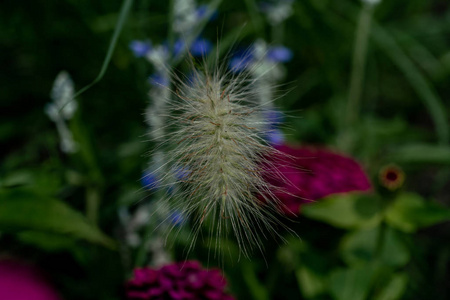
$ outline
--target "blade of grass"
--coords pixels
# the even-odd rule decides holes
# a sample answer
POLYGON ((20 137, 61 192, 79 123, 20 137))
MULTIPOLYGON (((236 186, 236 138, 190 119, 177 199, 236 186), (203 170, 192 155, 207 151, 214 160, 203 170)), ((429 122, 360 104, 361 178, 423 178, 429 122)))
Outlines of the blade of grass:
POLYGON ((260 16, 260 13, 254 0, 245 0, 245 3, 247 7, 247 9, 250 15, 253 26, 257 35, 262 38, 264 37, 263 22, 263 21, 260 16))
POLYGON ((397 31, 393 31, 392 33, 401 46, 406 50, 414 62, 422 68, 430 77, 434 77, 437 74, 443 73, 445 68, 443 65, 425 45, 416 39, 411 35, 405 32, 397 31))
POLYGON ((374 6, 370 4, 364 4, 361 9, 358 20, 355 41, 351 75, 349 92, 346 113, 347 126, 352 127, 358 119, 361 97, 364 86, 365 68, 368 44, 368 40, 370 35, 370 30, 372 17, 374 6))
POLYGON ((449 127, 447 123, 447 118, 445 112, 445 107, 437 94, 434 90, 429 82, 407 55, 403 51, 391 34, 374 21, 373 26, 372 36, 375 42, 391 59, 404 74, 406 78, 419 96, 428 110, 434 122, 440 145, 441 144, 449 144, 449 127))
MULTIPOLYGON (((101 68, 99 73, 95 79, 90 83, 79 90, 73 95, 73 99, 80 95, 86 91, 100 81, 103 77, 105 73, 110 62, 111 58, 116 46, 118 38, 123 28, 123 26, 126 20, 133 3, 133 0, 124 0, 121 7, 118 20, 117 21, 112 38, 111 38, 108 49, 101 68)), ((61 111, 65 105, 60 108, 61 111)))
MULTIPOLYGON (((386 54, 403 73, 427 109, 435 125, 439 143, 445 145, 449 144, 449 128, 444 104, 427 79, 420 71, 400 46, 392 35, 374 20, 372 22, 372 38, 377 46, 383 50, 386 54)), ((324 21, 337 28, 341 28, 350 27, 358 11, 356 5, 347 0, 341 0, 340 4, 342 8, 342 12, 346 13, 345 17, 337 13, 328 14, 324 15, 324 21)))

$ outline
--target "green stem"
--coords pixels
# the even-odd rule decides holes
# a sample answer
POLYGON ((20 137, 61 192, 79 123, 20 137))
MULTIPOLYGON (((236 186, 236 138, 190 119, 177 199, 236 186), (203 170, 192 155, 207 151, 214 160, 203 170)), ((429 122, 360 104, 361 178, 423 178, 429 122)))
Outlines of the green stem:
POLYGON ((261 17, 261 15, 254 0, 244 0, 251 18, 252 23, 256 33, 260 38, 264 38, 264 34, 263 21, 261 17))
POLYGON ((87 218, 91 223, 92 224, 96 225, 98 221, 98 212, 100 204, 100 198, 101 200, 99 189, 96 187, 87 187, 86 194, 86 214, 87 218))
POLYGON ((137 251, 135 262, 135 267, 142 267, 145 263, 147 258, 148 250, 148 243, 151 237, 152 237, 152 233, 154 229, 153 223, 149 222, 146 227, 145 230, 142 240, 142 241, 137 251))
POLYGON ((95 79, 89 84, 82 88, 74 94, 73 98, 75 98, 83 93, 101 80, 106 72, 108 66, 111 59, 116 46, 117 42, 126 20, 133 3, 133 0, 124 0, 121 7, 120 11, 119 18, 116 24, 113 35, 110 41, 108 49, 101 68, 99 73, 95 79))
POLYGON ((355 42, 351 76, 349 94, 346 115, 347 128, 352 127, 357 122, 360 108, 361 96, 363 90, 365 67, 367 52, 368 40, 370 32, 371 23, 373 11, 373 5, 369 4, 364 4, 360 13, 358 22, 355 42))
POLYGON ((381 260, 383 252, 385 238, 386 232, 386 225, 384 221, 385 220, 382 220, 379 225, 377 238, 375 246, 375 250, 374 254, 375 260, 381 260))
POLYGON ((282 42, 284 38, 284 24, 283 22, 279 24, 278 24, 275 26, 272 25, 271 27, 272 31, 271 36, 272 34, 272 42, 276 44, 282 44, 282 42))
POLYGON ((242 270, 243 278, 248 288, 249 295, 250 293, 252 297, 252 299, 259 300, 268 300, 269 298, 269 294, 265 286, 259 282, 259 280, 255 271, 252 264, 248 262, 244 262, 240 264, 242 265, 242 270))
POLYGON ((376 44, 385 52, 403 73, 426 107, 434 122, 440 145, 448 145, 450 141, 450 135, 445 106, 443 102, 434 89, 433 86, 415 65, 413 61, 406 55, 392 35, 380 26, 374 22, 373 39, 376 44))
MULTIPOLYGON (((142 237, 142 240, 137 250, 136 256, 134 264, 135 267, 141 267, 145 264, 148 259, 148 251, 149 253, 148 246, 149 242, 155 234, 161 234, 160 231, 155 233, 155 231, 158 226, 154 220, 154 218, 150 218, 150 219, 146 225, 144 233, 142 237)), ((154 196, 156 200, 160 199, 166 195, 163 189, 159 189, 154 196)), ((158 208, 155 209, 158 210, 158 208)))
POLYGON ((174 5, 175 1, 174 0, 170 0, 169 3, 169 9, 170 7, 169 16, 168 37, 169 49, 169 53, 173 53, 174 39, 174 30, 173 26, 174 22, 174 14, 175 16, 174 9, 174 5))

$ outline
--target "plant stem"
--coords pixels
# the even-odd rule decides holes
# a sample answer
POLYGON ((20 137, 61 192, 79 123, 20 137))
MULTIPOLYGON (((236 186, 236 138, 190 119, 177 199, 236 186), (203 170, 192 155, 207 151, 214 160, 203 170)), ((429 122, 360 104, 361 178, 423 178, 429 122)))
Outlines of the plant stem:
POLYGON ((274 26, 273 24, 271 27, 272 31, 271 36, 272 34, 272 42, 275 44, 282 44, 282 42, 284 38, 284 23, 282 22, 274 26))
POLYGON ((146 226, 145 231, 142 240, 142 241, 137 251, 135 262, 135 267, 142 267, 146 261, 148 252, 148 243, 151 238, 153 230, 154 230, 154 224, 151 222, 146 226))
MULTIPOLYGON (((119 37, 121 33, 130 11, 134 0, 124 0, 121 7, 118 20, 115 27, 114 32, 111 38, 106 55, 103 62, 99 73, 95 79, 90 83, 82 88, 73 95, 73 99, 79 96, 94 85, 100 81, 103 77, 111 60, 114 51, 119 37)), ((65 105, 60 108, 61 111, 65 105)))
POLYGON ((263 20, 262 19, 260 13, 254 0, 245 0, 245 3, 247 7, 248 11, 250 15, 253 26, 258 37, 263 38, 264 36, 263 20))
POLYGON ((170 7, 169 16, 169 20, 168 37, 169 49, 169 53, 173 53, 174 41, 174 14, 175 16, 174 9, 174 5, 175 1, 173 0, 169 0, 169 9, 170 7))
POLYGON ((98 211, 100 204, 100 193, 97 187, 87 187, 86 194, 86 216, 89 221, 93 224, 96 225, 98 220, 98 211))
POLYGON ((346 122, 347 128, 352 127, 358 120, 358 116, 360 108, 361 96, 363 90, 365 67, 367 52, 368 39, 370 32, 371 23, 373 11, 373 5, 369 4, 364 4, 361 10, 357 26, 356 39, 355 39, 353 60, 348 100, 346 112, 346 122))
POLYGON ((374 254, 375 260, 377 260, 381 261, 383 252, 384 244, 386 233, 386 225, 383 219, 380 223, 378 230, 377 238, 375 246, 375 250, 374 254))

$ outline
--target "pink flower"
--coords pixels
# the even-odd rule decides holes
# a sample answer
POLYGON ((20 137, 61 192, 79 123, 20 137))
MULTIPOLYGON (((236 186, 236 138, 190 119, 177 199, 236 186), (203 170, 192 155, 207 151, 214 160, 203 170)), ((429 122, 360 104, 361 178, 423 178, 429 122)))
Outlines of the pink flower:
POLYGON ((272 172, 279 172, 282 176, 275 176, 276 179, 269 180, 271 184, 279 188, 274 191, 275 196, 280 200, 283 205, 283 209, 286 214, 291 214, 298 215, 300 211, 300 206, 305 203, 320 199, 332 194, 356 191, 367 191, 371 189, 371 184, 366 174, 358 163, 352 158, 336 153, 324 148, 312 147, 296 147, 285 145, 275 146, 280 151, 289 155, 291 158, 284 158, 276 157, 271 160, 272 166, 275 170, 268 170, 272 172))
POLYGON ((152 299, 171 300, 233 300, 234 298, 225 293, 226 281, 219 269, 203 269, 198 261, 186 261, 163 266, 159 269, 145 268, 139 268, 134 270, 134 278, 128 281, 127 286, 127 297, 131 300, 154 300, 152 299))
POLYGON ((0 260, 0 299, 9 300, 61 300, 57 293, 38 271, 32 267, 14 260, 0 260))

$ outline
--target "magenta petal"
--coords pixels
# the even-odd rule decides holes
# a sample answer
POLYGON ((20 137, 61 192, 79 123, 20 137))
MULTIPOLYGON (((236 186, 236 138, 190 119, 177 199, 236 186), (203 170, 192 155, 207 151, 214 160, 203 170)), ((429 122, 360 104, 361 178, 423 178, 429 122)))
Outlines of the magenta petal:
POLYGON ((223 298, 223 293, 218 291, 210 290, 212 291, 208 291, 204 292, 204 296, 209 300, 219 300, 223 298))
POLYGON ((150 288, 152 289, 148 290, 147 295, 149 297, 162 296, 164 293, 164 289, 158 288, 150 288))
POLYGON ((127 298, 132 299, 148 299, 148 293, 145 291, 127 291, 127 298))
POLYGON ((304 147, 294 147, 287 145, 279 145, 275 148, 283 153, 289 154, 290 158, 274 157, 270 157, 269 173, 277 174, 281 174, 280 178, 274 180, 268 175, 268 180, 274 187, 274 194, 280 202, 284 205, 283 210, 286 214, 298 214, 303 203, 318 200, 332 194, 359 191, 367 191, 371 189, 371 184, 369 178, 358 163, 353 158, 336 153, 324 148, 304 147))
POLYGON ((222 275, 220 270, 216 269, 209 270, 203 269, 200 263, 196 261, 188 261, 165 265, 158 269, 143 268, 135 270, 135 277, 126 284, 128 299, 144 300, 145 299, 152 300, 169 298, 175 300, 189 300, 208 299, 212 300, 231 299, 233 298, 224 298, 224 290, 226 286, 226 280, 222 275))
POLYGON ((17 261, 9 260, 2 260, 0 263, 0 299, 11 300, 56 300, 60 299, 56 292, 37 269, 17 261))

